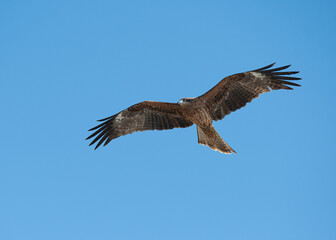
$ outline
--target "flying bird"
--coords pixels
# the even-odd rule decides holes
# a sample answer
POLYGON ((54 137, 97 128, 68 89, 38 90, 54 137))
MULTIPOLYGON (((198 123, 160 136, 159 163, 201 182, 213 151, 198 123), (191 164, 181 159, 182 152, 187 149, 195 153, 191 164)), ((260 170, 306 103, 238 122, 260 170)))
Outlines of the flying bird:
POLYGON ((292 65, 289 65, 277 68, 272 68, 275 63, 265 67, 250 71, 236 74, 226 77, 210 90, 201 96, 194 98, 182 98, 176 103, 149 101, 140 102, 112 116, 99 120, 101 123, 88 131, 94 131, 87 139, 94 138, 90 145, 97 143, 95 149, 102 145, 105 146, 112 140, 125 135, 140 131, 151 130, 164 130, 176 128, 186 128, 196 123, 198 139, 198 143, 209 147, 214 150, 227 154, 236 153, 221 137, 213 127, 212 122, 223 119, 224 117, 241 108, 263 93, 281 89, 292 90, 291 86, 299 86, 301 85, 290 81, 302 79, 297 77, 287 76, 299 73, 298 71, 283 71, 292 65))

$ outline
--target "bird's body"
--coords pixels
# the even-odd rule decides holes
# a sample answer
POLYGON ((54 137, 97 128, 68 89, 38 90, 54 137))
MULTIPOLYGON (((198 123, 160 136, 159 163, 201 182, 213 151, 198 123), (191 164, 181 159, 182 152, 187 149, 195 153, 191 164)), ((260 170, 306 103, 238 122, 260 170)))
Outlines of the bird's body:
POLYGON ((99 147, 103 142, 106 146, 112 140, 118 137, 138 131, 153 130, 159 130, 190 127, 194 124, 197 126, 198 142, 215 150, 225 153, 235 152, 220 136, 216 131, 212 125, 213 121, 221 120, 227 115, 234 111, 243 107, 261 94, 270 90, 287 89, 293 89, 286 85, 295 86, 301 86, 287 80, 300 80, 300 78, 285 76, 298 73, 293 71, 289 72, 280 72, 291 65, 273 69, 269 69, 275 64, 271 64, 263 68, 247 72, 235 74, 225 78, 219 82, 216 86, 201 96, 194 98, 183 98, 177 103, 171 103, 147 101, 136 104, 110 117, 101 120, 103 123, 91 129, 96 131, 86 139, 95 137, 90 146, 99 140, 95 149, 99 147))
POLYGON ((194 99, 190 99, 190 103, 189 101, 180 103, 178 103, 182 109, 182 113, 183 117, 197 125, 202 126, 208 126, 212 124, 212 120, 210 115, 208 109, 204 107, 203 101, 200 100, 196 98, 192 98, 194 99))

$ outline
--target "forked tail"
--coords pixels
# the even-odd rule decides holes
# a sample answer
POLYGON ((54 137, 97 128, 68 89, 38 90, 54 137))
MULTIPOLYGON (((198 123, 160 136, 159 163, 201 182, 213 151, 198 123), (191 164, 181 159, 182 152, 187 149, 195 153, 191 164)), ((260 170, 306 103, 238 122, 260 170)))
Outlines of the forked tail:
POLYGON ((211 126, 202 128, 198 126, 197 125, 198 143, 209 147, 214 150, 218 150, 220 152, 227 154, 236 153, 221 137, 216 131, 212 125, 211 126))

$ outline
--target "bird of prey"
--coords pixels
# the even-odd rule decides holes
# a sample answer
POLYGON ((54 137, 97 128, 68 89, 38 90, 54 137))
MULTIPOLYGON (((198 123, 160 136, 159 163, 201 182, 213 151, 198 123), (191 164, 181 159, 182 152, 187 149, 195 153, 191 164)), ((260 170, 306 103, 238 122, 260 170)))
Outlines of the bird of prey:
POLYGON ((88 131, 94 131, 87 139, 94 138, 90 145, 98 142, 95 148, 96 149, 101 145, 105 146, 112 140, 121 136, 135 132, 149 130, 163 130, 177 128, 185 128, 196 124, 198 137, 198 143, 209 147, 214 150, 227 154, 236 153, 221 137, 216 131, 212 125, 212 121, 220 120, 232 112, 237 110, 243 107, 261 94, 273 90, 277 90, 281 89, 292 90, 291 86, 301 86, 291 80, 300 80, 301 78, 289 76, 287 75, 297 74, 299 71, 285 71, 290 65, 277 68, 272 68, 275 63, 264 67, 251 71, 235 74, 222 79, 219 83, 206 93, 196 98, 183 98, 176 103, 148 101, 141 102, 130 107, 112 116, 100 120, 102 123, 88 131))

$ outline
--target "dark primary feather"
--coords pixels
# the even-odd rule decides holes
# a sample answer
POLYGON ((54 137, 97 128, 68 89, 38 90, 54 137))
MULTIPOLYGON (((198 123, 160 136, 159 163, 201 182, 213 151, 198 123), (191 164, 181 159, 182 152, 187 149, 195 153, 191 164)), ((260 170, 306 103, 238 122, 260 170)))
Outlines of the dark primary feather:
POLYGON ((178 128, 183 128, 191 126, 193 123, 185 119, 182 115, 180 105, 172 103, 156 102, 146 101, 134 105, 113 116, 99 120, 104 122, 89 130, 90 131, 96 131, 86 139, 94 138, 90 145, 98 142, 95 148, 96 149, 102 144, 107 145, 112 140, 121 136, 139 131, 152 130, 160 130, 178 128))
POLYGON ((258 97, 260 94, 271 91, 270 89, 275 90, 281 89, 292 90, 292 86, 300 86, 300 85, 290 81, 299 80, 302 78, 287 76, 299 73, 298 71, 281 71, 290 67, 290 65, 272 69, 275 63, 273 63, 265 67, 250 71, 229 76, 220 81, 218 84, 206 93, 199 97, 198 99, 207 103, 212 119, 217 120, 223 119, 228 114, 245 106, 249 102, 258 97))

